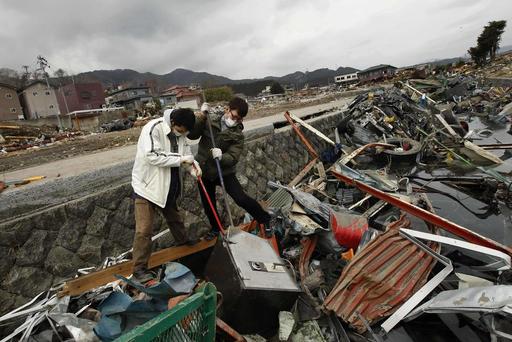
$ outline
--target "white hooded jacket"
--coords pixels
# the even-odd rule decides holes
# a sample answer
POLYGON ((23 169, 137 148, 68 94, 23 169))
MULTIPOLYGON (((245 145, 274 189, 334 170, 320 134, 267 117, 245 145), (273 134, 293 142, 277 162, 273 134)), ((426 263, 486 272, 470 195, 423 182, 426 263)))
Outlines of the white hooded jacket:
POLYGON ((171 131, 169 119, 169 113, 164 113, 164 118, 160 118, 151 120, 142 129, 138 142, 136 155, 132 173, 132 186, 136 194, 163 208, 165 207, 171 181, 170 167, 180 167, 182 156, 191 155, 191 150, 189 145, 185 136, 181 136, 177 137, 177 145, 178 149, 177 153, 171 153, 171 143, 168 135, 171 131))

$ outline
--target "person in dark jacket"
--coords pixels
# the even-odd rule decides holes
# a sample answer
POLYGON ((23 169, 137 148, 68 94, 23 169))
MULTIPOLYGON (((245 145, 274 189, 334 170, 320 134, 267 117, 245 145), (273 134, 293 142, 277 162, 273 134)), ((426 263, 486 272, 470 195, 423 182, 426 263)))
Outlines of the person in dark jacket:
MULTIPOLYGON (((189 135, 190 140, 201 138, 196 159, 203 172, 203 181, 206 189, 214 205, 216 204, 216 196, 215 192, 216 186, 221 186, 215 159, 219 160, 225 185, 226 191, 234 201, 238 205, 244 209, 264 228, 268 236, 272 233, 269 225, 271 217, 261 206, 257 201, 246 194, 236 176, 236 166, 242 153, 244 144, 243 119, 248 113, 248 105, 246 101, 238 97, 233 97, 223 111, 210 113, 209 105, 205 102, 201 108, 201 113, 196 114, 196 125, 189 135), (212 147, 212 141, 205 113, 206 111, 211 122, 216 148, 212 147)), ((219 228, 206 197, 200 187, 201 200, 212 229, 208 237, 212 238, 219 233, 219 228)))

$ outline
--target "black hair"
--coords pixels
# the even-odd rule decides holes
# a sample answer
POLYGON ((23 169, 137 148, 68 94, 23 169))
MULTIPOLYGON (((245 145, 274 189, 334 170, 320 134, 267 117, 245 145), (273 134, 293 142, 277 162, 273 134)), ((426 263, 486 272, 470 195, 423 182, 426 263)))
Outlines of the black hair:
POLYGON ((188 131, 190 131, 194 128, 195 122, 195 116, 193 110, 188 108, 179 108, 173 110, 170 116, 170 120, 173 124, 186 127, 188 131))
POLYGON ((229 102, 229 109, 235 110, 236 109, 241 117, 245 117, 247 115, 248 111, 248 106, 247 102, 243 99, 239 97, 233 97, 229 102))

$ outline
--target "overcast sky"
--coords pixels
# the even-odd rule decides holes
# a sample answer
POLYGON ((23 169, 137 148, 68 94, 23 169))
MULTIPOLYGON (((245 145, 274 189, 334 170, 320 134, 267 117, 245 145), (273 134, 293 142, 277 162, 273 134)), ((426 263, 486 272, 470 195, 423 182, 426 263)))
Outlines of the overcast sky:
POLYGON ((261 77, 270 75, 279 76, 299 70, 303 71, 326 67, 352 66, 361 69, 380 63, 402 66, 443 58, 464 55, 488 21, 505 19, 510 24, 502 38, 502 45, 512 45, 512 0, 506 0, 332 0, 283 0, 237 1, 225 0, 203 1, 139 1, 125 0, 77 1, 36 1, 0 0, 0 47, 0 66, 20 70, 22 65, 35 66, 35 59, 38 54, 45 56, 51 66, 50 72, 60 68, 75 73, 99 69, 129 68, 142 72, 167 73, 179 67, 221 75, 235 79, 261 77))

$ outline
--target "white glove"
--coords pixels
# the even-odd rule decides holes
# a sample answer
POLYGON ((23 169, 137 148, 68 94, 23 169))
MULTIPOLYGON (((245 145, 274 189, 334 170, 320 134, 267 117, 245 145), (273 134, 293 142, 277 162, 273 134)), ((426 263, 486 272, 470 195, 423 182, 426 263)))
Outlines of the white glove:
POLYGON ((202 176, 202 171, 197 161, 194 161, 193 165, 190 169, 190 174, 196 179, 202 176))
POLYGON ((183 164, 192 164, 194 161, 194 156, 192 155, 185 155, 180 157, 180 163, 183 164))
POLYGON ((210 107, 208 103, 206 102, 204 102, 201 106, 200 110, 201 110, 202 113, 206 113, 210 112, 210 107))
POLYGON ((222 150, 219 148, 212 148, 211 151, 213 159, 218 159, 220 161, 222 158, 222 150))

